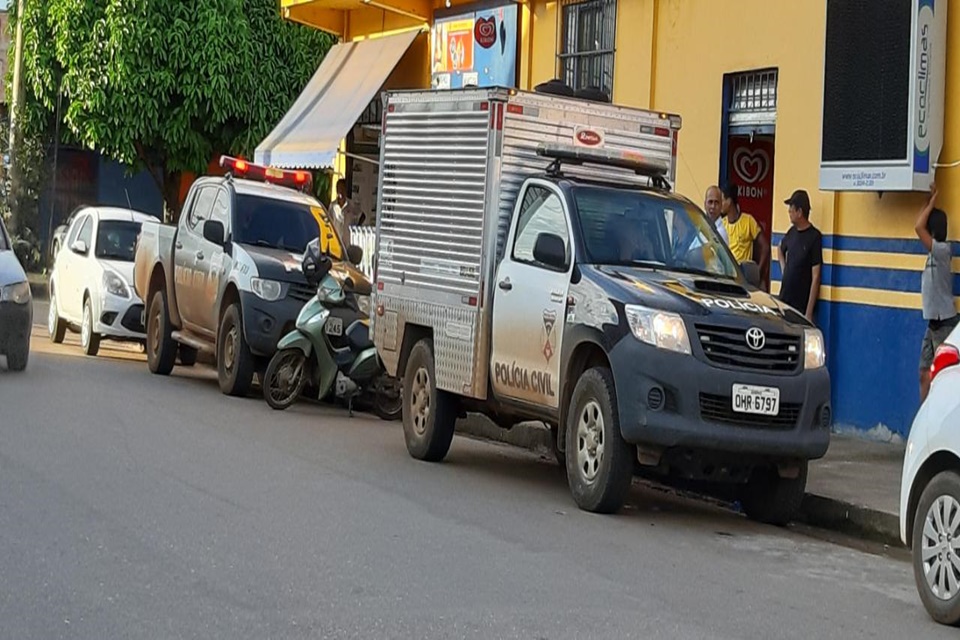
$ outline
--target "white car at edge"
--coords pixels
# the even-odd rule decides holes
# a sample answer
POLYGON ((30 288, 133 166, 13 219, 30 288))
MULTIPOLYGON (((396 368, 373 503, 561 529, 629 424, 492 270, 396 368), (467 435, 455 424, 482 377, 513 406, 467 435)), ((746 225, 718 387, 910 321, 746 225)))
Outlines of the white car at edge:
POLYGON ((90 206, 77 212, 66 233, 65 240, 57 254, 49 282, 50 298, 48 328, 53 343, 62 343, 67 328, 80 333, 82 347, 86 355, 96 355, 102 338, 143 343, 145 336, 142 320, 143 304, 134 291, 133 282, 134 254, 142 223, 156 218, 147 214, 120 208, 90 206))
POLYGON ((932 370, 932 380, 929 394, 916 416, 911 429, 905 454, 901 482, 900 505, 900 533, 902 541, 912 550, 914 574, 921 600, 931 617, 942 624, 960 625, 960 327, 957 327, 937 351, 932 370))

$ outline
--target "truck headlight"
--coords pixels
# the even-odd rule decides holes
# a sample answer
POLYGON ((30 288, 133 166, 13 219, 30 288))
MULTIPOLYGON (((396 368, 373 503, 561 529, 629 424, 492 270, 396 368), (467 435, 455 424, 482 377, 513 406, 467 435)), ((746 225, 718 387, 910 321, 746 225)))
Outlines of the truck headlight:
POLYGON ((282 286, 280 282, 272 280, 257 278, 251 278, 251 289, 255 295, 264 300, 270 302, 276 301, 282 297, 282 286))
POLYGON ((12 302, 16 304, 27 304, 31 298, 31 292, 29 283, 26 281, 4 286, 0 290, 0 302, 12 302))
POLYGON ((357 296, 357 300, 358 306, 360 313, 366 316, 370 316, 371 302, 371 297, 367 295, 363 295, 361 296, 357 296))
POLYGON ((823 336, 820 330, 813 328, 808 328, 804 330, 804 339, 805 369, 815 369, 825 366, 825 352, 823 336))
POLYGON ((637 339, 656 347, 680 353, 687 354, 691 353, 690 343, 684 322, 680 316, 674 313, 655 310, 637 305, 625 305, 625 310, 629 326, 637 339))
POLYGON ((123 298, 130 298, 128 288, 122 277, 114 271, 104 271, 102 279, 104 290, 113 295, 123 298))

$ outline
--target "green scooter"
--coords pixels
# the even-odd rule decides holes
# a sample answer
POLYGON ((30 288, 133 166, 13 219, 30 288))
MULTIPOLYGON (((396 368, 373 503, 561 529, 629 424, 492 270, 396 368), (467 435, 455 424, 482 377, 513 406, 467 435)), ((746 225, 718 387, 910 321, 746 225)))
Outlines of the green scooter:
POLYGON ((332 260, 319 250, 319 241, 315 240, 307 246, 302 263, 302 271, 309 284, 317 287, 317 294, 304 305, 297 318, 295 328, 281 339, 264 375, 263 393, 268 405, 277 410, 283 410, 291 406, 308 386, 318 390, 318 398, 325 398, 332 390, 337 398, 345 399, 352 417, 354 399, 368 397, 375 414, 386 420, 398 420, 401 414, 402 400, 399 381, 387 374, 369 335, 369 318, 360 312, 353 289, 353 284, 348 276, 342 282, 331 273, 332 260))

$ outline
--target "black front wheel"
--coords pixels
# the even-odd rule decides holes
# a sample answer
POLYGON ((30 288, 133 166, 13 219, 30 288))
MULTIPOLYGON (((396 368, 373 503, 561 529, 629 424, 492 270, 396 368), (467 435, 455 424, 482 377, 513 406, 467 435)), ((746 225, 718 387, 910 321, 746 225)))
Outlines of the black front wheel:
POLYGON ((284 349, 276 353, 271 359, 263 378, 263 394, 266 401, 271 408, 278 410, 284 410, 290 407, 300 396, 306 383, 308 364, 306 357, 300 349, 284 349))
POLYGON ((222 318, 218 335, 217 365, 219 386, 222 392, 227 395, 242 397, 247 395, 252 384, 255 364, 254 358, 250 351, 243 331, 241 310, 239 304, 233 304, 227 309, 222 318))

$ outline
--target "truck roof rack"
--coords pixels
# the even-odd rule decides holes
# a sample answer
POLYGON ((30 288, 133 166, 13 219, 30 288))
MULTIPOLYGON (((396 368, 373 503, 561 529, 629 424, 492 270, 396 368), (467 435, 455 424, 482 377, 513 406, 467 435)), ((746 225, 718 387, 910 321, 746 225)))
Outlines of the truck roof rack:
POLYGON ((655 187, 669 190, 670 186, 666 178, 669 168, 665 163, 654 160, 633 151, 583 147, 567 144, 549 142, 539 144, 537 151, 538 156, 554 159, 547 169, 548 176, 560 177, 563 164, 581 165, 588 164, 626 169, 650 178, 655 187))

